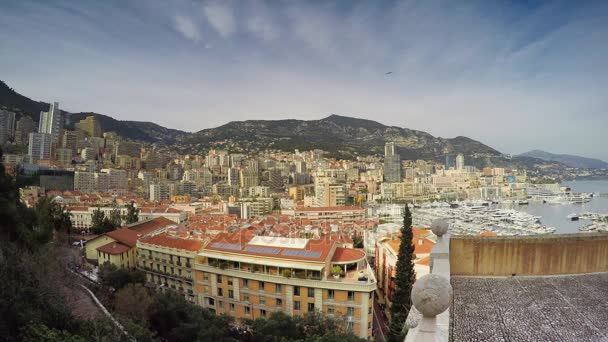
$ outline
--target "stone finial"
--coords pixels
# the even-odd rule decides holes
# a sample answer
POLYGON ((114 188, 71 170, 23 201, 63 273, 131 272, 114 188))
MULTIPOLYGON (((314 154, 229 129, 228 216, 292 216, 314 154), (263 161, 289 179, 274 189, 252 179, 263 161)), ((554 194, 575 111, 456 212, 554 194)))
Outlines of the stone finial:
POLYGON ((449 223, 444 219, 437 219, 433 221, 431 225, 431 229, 434 234, 438 236, 442 236, 446 233, 447 233, 449 227, 449 223))
POLYGON ((417 280, 413 286, 411 295, 413 306, 425 317, 435 317, 449 308, 453 292, 452 287, 448 279, 442 276, 434 274, 427 274, 417 280))

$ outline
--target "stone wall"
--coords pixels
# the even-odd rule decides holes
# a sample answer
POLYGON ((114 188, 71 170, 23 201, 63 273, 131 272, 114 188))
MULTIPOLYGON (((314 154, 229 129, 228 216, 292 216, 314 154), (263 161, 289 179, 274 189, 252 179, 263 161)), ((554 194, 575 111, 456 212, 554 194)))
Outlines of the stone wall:
POLYGON ((549 235, 524 237, 504 237, 452 236, 450 242, 450 270, 452 275, 471 276, 510 276, 514 274, 519 276, 534 275, 576 274, 598 272, 608 272, 608 234, 598 233, 584 233, 578 234, 549 235))

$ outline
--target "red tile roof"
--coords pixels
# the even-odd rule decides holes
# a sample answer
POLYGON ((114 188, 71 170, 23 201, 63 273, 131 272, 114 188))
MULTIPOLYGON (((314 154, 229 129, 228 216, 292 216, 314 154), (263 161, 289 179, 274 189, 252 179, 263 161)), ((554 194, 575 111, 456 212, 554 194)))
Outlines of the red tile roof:
POLYGON ((99 247, 96 249, 100 252, 106 253, 114 255, 118 255, 123 253, 126 252, 132 248, 130 247, 118 242, 111 242, 107 244, 99 247))
MULTIPOLYGON (((205 250, 210 250, 254 256, 275 257, 283 259, 287 259, 307 261, 324 261, 327 257, 334 243, 335 242, 325 239, 310 239, 304 249, 300 249, 279 247, 271 247, 278 249, 278 253, 266 253, 247 251, 243 249, 248 246, 248 243, 255 235, 251 230, 243 229, 231 234, 225 233, 218 234, 205 248, 205 250), (314 252, 320 252, 319 257, 307 257, 287 255, 281 253, 286 250, 302 250, 314 252), (214 247, 214 243, 232 244, 241 246, 240 250, 229 249, 218 247, 214 247)), ((262 247, 264 246, 255 245, 255 247, 262 247)))
POLYGON ((125 227, 104 234, 119 242, 130 247, 134 247, 136 244, 139 235, 137 231, 132 230, 126 227, 125 227))
POLYGON ((195 252, 199 251, 203 247, 203 242, 199 240, 195 240, 169 236, 165 233, 153 235, 142 238, 139 242, 149 244, 165 247, 190 251, 195 252))
POLYGON ((365 257, 365 252, 355 249, 337 247, 332 258, 332 262, 351 262, 349 261, 355 262, 361 260, 365 257))
POLYGON ((141 234, 147 234, 159 229, 165 228, 165 227, 174 225, 177 226, 176 223, 166 218, 161 216, 150 220, 137 222, 126 226, 131 230, 135 231, 141 234))
POLYGON ((309 211, 313 212, 318 211, 365 211, 365 209, 361 207, 353 206, 338 206, 336 207, 302 207, 296 208, 296 211, 309 211))

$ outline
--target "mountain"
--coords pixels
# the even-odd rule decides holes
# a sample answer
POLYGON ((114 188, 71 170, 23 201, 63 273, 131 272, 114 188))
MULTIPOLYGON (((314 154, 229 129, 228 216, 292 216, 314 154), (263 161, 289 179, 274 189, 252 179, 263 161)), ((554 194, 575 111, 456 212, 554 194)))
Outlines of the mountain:
POLYGON ((72 129, 75 123, 89 116, 95 116, 99 122, 104 132, 115 132, 120 136, 133 140, 137 140, 150 143, 161 142, 165 144, 171 144, 183 138, 185 135, 190 134, 179 130, 166 128, 157 124, 151 122, 127 121, 117 120, 109 116, 92 112, 88 113, 74 113, 68 114, 68 119, 65 126, 72 129))
POLYGON ((558 162, 566 165, 571 167, 580 168, 592 168, 597 169, 608 168, 608 163, 604 161, 597 159, 578 156, 566 154, 553 154, 545 151, 537 150, 533 150, 528 152, 520 154, 519 156, 535 158, 550 162, 558 162))
POLYGON ((336 115, 332 115, 320 120, 259 120, 233 121, 221 126, 196 132, 184 140, 183 144, 213 146, 245 146, 249 149, 260 149, 271 148, 289 151, 296 149, 307 150, 316 148, 326 150, 338 156, 352 156, 384 153, 384 144, 391 141, 395 143, 397 152, 404 159, 443 160, 445 153, 462 153, 468 156, 478 155, 501 156, 500 152, 477 141, 464 137, 449 139, 435 137, 425 132, 392 126, 387 126, 375 121, 336 115))
MULTIPOLYGON (((194 153, 211 148, 226 148, 232 150, 254 150, 275 149, 284 151, 319 149, 327 151, 335 157, 352 158, 360 155, 383 154, 385 142, 395 142, 397 152, 404 159, 416 160, 417 159, 443 161, 446 153, 454 154, 461 153, 467 156, 467 165, 481 166, 499 163, 502 159, 501 153, 478 141, 462 136, 450 139, 435 137, 425 132, 398 127, 384 125, 375 121, 336 115, 332 115, 320 120, 259 120, 233 121, 221 126, 192 133, 166 128, 150 122, 128 121, 120 121, 106 115, 89 112, 66 113, 66 127, 73 128, 75 123, 91 115, 97 117, 103 130, 108 132, 113 131, 125 138, 152 143, 156 142, 166 144, 183 153, 194 153)), ((16 92, 0 80, 0 105, 38 120, 40 111, 48 110, 49 104, 32 100, 16 92)))
MULTIPOLYGON (((66 127, 73 128, 74 124, 88 116, 95 116, 99 121, 103 131, 111 132, 112 131, 125 138, 151 143, 160 142, 167 144, 171 144, 181 139, 187 133, 182 131, 166 128, 150 122, 128 121, 121 121, 105 115, 94 113, 70 113, 62 111, 66 118, 66 127)), ((39 120, 41 110, 46 112, 49 108, 49 103, 35 101, 16 92, 5 83, 0 80, 0 107, 5 107, 20 114, 19 116, 28 115, 32 117, 35 121, 39 120)))
POLYGON ((4 107, 22 115, 28 115, 38 122, 41 111, 47 111, 49 108, 49 104, 32 100, 18 93, 11 88, 4 82, 0 80, 0 107, 4 107))

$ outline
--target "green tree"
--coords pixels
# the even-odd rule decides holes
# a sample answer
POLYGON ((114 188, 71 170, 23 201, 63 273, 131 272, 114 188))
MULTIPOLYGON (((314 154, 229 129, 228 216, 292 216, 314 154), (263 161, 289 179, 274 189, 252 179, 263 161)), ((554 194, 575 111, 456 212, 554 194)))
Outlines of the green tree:
POLYGON ((135 204, 132 200, 128 206, 127 204, 127 213, 124 218, 126 224, 129 224, 138 222, 138 218, 139 210, 135 205, 135 204))
POLYGON ((93 212, 92 215, 91 226, 91 230, 96 234, 102 234, 106 232, 104 222, 105 218, 105 214, 104 213, 100 208, 96 208, 93 212))
POLYGON ((115 312, 121 316, 136 321, 147 321, 148 311, 153 302, 153 297, 150 295, 149 290, 140 283, 129 283, 117 292, 114 299, 114 304, 115 312))
POLYGON ((112 230, 122 226, 122 216, 120 210, 118 206, 114 205, 112 209, 107 217, 112 227, 111 231, 112 230))
POLYGON ((404 212, 403 223, 401 230, 401 240, 396 267, 395 290, 391 300, 392 304, 390 309, 391 313, 391 318, 389 328, 389 339, 392 341, 403 341, 405 336, 404 325, 410 310, 412 304, 411 299, 411 291, 416 278, 414 267, 413 259, 415 247, 413 243, 412 218, 408 205, 406 203, 404 212))
POLYGON ((107 262, 102 265, 100 265, 98 273, 99 277, 101 281, 102 285, 113 288, 117 291, 123 288, 129 284, 144 284, 146 280, 145 274, 142 271, 123 268, 119 268, 115 265, 107 262))

